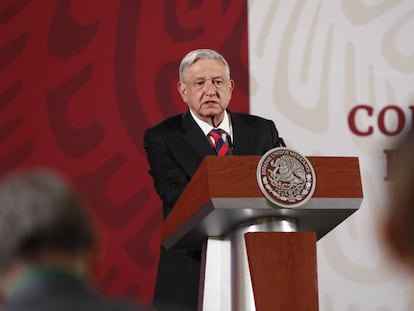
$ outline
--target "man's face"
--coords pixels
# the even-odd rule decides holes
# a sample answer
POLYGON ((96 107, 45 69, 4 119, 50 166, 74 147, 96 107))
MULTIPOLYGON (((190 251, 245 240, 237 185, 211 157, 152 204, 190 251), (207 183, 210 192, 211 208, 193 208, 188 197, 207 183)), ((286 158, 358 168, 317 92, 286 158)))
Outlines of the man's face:
POLYGON ((201 119, 209 123, 213 118, 221 122, 225 110, 229 104, 233 88, 233 81, 227 78, 224 65, 221 61, 214 59, 201 59, 186 69, 184 73, 185 81, 178 83, 178 89, 183 100, 196 115, 201 119))

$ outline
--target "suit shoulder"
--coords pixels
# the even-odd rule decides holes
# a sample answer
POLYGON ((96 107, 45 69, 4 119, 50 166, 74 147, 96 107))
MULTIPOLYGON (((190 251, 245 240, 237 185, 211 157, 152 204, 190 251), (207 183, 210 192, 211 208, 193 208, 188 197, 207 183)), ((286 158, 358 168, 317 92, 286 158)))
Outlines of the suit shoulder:
POLYGON ((157 123, 147 128, 146 132, 160 131, 171 130, 180 126, 181 125, 181 121, 183 117, 183 114, 178 114, 173 116, 172 116, 160 121, 157 123))
POLYGON ((232 118, 235 118, 246 122, 259 123, 266 123, 273 122, 272 120, 268 119, 255 115, 243 113, 236 113, 232 112, 231 114, 232 118))

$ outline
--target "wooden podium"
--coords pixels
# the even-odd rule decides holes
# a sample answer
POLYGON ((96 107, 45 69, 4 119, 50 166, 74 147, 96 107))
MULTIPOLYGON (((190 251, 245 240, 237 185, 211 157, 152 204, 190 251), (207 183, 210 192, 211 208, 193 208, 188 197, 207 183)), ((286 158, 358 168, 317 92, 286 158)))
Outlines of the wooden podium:
POLYGON ((354 157, 307 157, 315 170, 316 178, 316 187, 312 198, 299 207, 287 208, 275 205, 265 198, 257 185, 256 170, 261 156, 231 156, 227 157, 207 156, 202 163, 165 221, 162 234, 162 240, 165 248, 184 249, 203 249, 203 254, 200 281, 199 310, 225 311, 232 310, 242 311, 287 310, 318 310, 316 242, 352 214, 360 207, 363 197, 358 158, 354 157))

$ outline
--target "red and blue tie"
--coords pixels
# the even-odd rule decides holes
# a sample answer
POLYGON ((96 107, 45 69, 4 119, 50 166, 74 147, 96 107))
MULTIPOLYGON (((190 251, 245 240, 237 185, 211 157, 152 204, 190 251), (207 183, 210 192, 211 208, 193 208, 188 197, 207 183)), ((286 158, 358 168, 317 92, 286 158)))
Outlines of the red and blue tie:
POLYGON ((228 143, 225 142, 222 137, 225 132, 224 130, 220 129, 212 129, 209 133, 208 135, 212 137, 214 139, 214 143, 213 146, 218 156, 232 155, 231 149, 229 147, 228 143))

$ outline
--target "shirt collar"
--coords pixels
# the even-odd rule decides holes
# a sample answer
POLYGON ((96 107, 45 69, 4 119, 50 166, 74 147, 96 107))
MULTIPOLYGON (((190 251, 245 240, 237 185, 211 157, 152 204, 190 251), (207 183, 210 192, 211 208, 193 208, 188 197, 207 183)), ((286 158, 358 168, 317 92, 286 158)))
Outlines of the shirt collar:
MULTIPOLYGON (((207 137, 208 134, 214 127, 209 124, 206 122, 198 118, 190 109, 191 116, 192 116, 195 121, 207 137)), ((219 128, 223 130, 230 135, 231 139, 232 137, 232 128, 230 123, 230 119, 228 115, 227 110, 224 111, 224 116, 222 121, 218 127, 219 128)))

